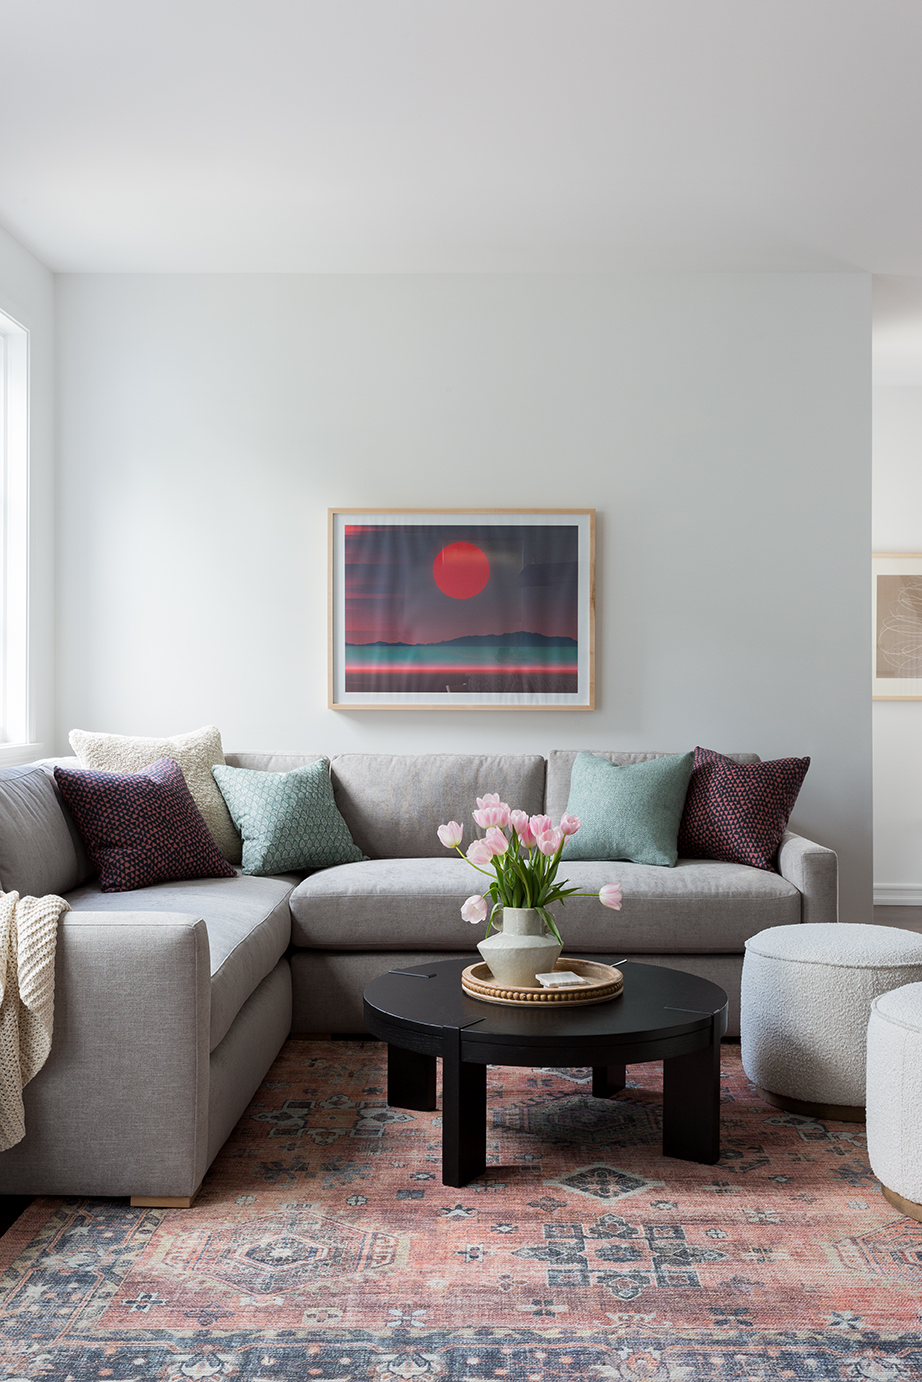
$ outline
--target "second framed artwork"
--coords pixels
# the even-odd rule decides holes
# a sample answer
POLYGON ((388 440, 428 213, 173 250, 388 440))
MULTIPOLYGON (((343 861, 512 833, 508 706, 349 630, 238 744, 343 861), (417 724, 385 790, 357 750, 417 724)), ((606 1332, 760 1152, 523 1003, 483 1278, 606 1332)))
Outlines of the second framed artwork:
POLYGON ((521 707, 594 708, 594 510, 380 510, 333 509, 329 511, 329 705, 335 709, 521 707))
POLYGON ((872 557, 873 658, 872 671, 872 700, 922 700, 922 553, 875 553, 872 557))

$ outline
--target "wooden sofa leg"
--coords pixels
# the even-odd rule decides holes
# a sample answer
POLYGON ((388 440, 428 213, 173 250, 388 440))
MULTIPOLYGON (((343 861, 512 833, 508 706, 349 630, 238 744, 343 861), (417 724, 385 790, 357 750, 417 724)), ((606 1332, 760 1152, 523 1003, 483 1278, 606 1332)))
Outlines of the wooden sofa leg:
POLYGON ((201 1183, 192 1195, 176 1197, 162 1196, 130 1196, 130 1207, 147 1207, 185 1209, 192 1207, 201 1189, 201 1183))

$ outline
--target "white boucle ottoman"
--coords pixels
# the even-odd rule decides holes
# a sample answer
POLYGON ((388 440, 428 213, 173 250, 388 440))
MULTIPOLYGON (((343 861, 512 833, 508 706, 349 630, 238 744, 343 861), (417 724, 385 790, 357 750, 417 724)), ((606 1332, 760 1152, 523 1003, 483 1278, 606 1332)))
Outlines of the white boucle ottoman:
POLYGON ((864 1119, 867 1030, 872 1001, 879 995, 922 979, 922 934, 884 926, 836 923, 807 923, 766 929, 746 942, 741 989, 741 1051, 744 1070, 768 1103, 808 1116, 860 1121, 864 1119))
POLYGON ((873 1172, 881 1182, 883 1195, 896 1209, 922 1222, 922 982, 915 982, 879 996, 872 1003, 867 1036, 867 1125, 868 1155, 873 1172))

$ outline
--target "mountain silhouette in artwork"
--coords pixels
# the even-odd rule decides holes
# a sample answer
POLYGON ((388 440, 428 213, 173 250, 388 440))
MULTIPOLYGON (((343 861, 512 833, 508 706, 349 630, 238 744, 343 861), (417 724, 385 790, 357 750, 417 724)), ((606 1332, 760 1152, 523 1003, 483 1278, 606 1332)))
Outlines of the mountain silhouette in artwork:
POLYGON ((345 672, 346 691, 354 692, 450 694, 454 693, 575 694, 578 688, 578 640, 565 636, 551 636, 519 630, 504 634, 466 635, 429 643, 378 642, 355 644, 346 643, 345 672))
POLYGON ((564 647, 575 649, 578 645, 577 640, 567 636, 550 636, 524 631, 517 631, 504 634, 490 635, 467 635, 445 640, 429 642, 425 644, 414 644, 398 641, 379 640, 375 642, 356 645, 346 643, 352 647, 381 647, 398 648, 421 647, 436 648, 459 647, 529 647, 533 648, 564 647))

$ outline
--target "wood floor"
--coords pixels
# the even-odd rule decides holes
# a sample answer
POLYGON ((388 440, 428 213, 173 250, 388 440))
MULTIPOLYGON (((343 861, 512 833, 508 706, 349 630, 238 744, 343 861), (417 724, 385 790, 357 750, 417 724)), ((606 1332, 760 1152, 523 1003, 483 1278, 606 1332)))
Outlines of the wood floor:
POLYGON ((922 933, 922 907, 890 906, 875 906, 873 910, 873 920, 875 924, 891 926, 922 933))

